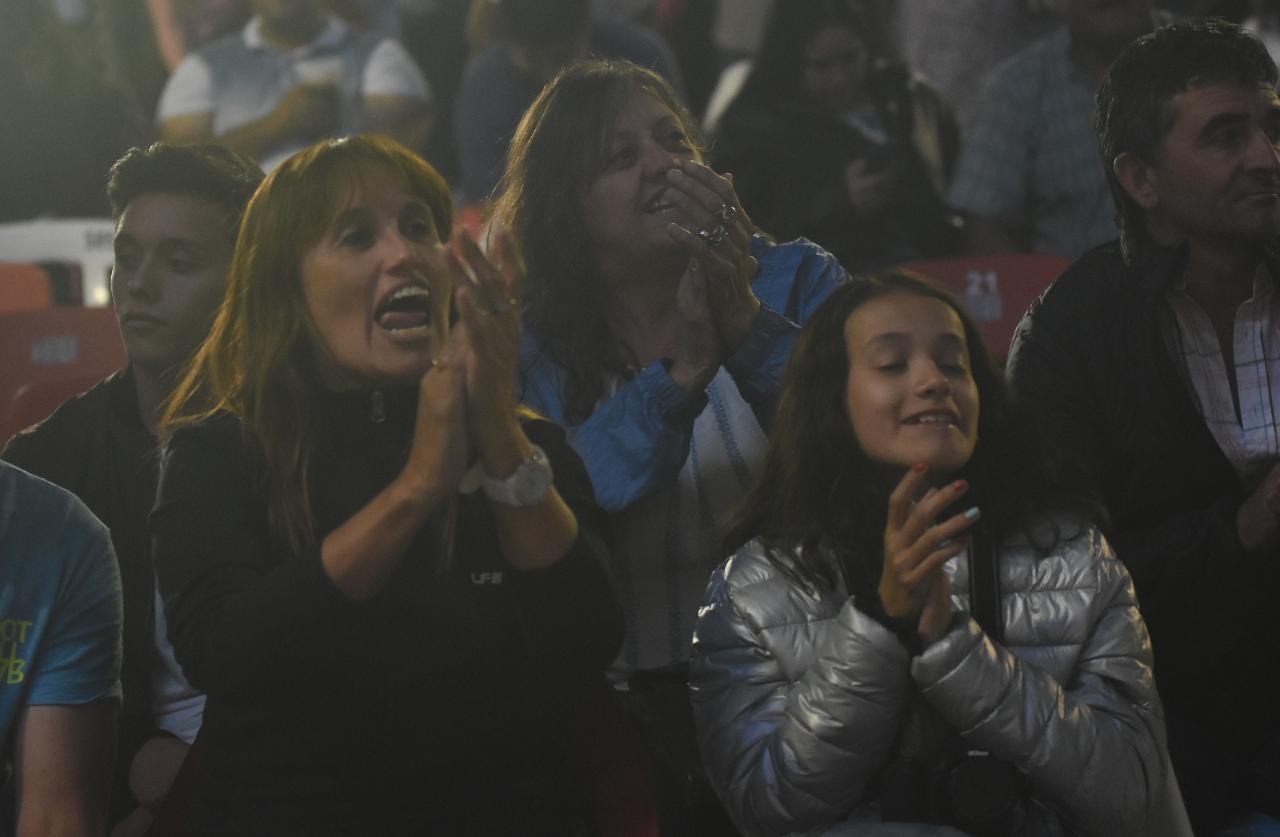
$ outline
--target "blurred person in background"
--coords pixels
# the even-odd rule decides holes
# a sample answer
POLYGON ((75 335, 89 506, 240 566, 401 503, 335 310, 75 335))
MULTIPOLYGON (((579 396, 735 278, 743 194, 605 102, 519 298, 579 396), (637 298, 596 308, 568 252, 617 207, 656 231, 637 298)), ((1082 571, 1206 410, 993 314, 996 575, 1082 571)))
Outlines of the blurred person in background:
POLYGON ((0 221, 20 221, 42 216, 73 217, 108 216, 110 208, 101 186, 112 163, 131 146, 149 143, 153 132, 127 92, 107 79, 101 54, 94 44, 91 27, 65 23, 46 2, 0 2, 0 115, 0 221))
POLYGON ((832 252, 849 271, 869 270, 904 261, 952 254, 959 247, 959 232, 942 199, 959 141, 949 108, 927 84, 878 45, 874 52, 867 38, 881 42, 886 31, 879 15, 864 18, 837 0, 806 0, 777 6, 745 85, 719 122, 711 151, 717 167, 733 174, 735 185, 760 228, 782 240, 805 235, 832 252))
POLYGON ((591 13, 589 0, 503 0, 495 5, 491 0, 472 0, 480 8, 472 22, 477 51, 468 64, 455 104, 454 123, 460 170, 458 189, 462 203, 477 204, 490 200, 501 176, 510 142, 522 115, 548 81, 574 60, 585 56, 624 59, 656 71, 678 90, 682 88, 677 66, 668 46, 650 29, 616 18, 594 19, 591 13))
POLYGON ((290 154, 322 138, 365 132, 383 132, 420 151, 431 129, 431 96, 425 77, 404 48, 395 40, 356 30, 325 9, 322 0, 252 0, 255 14, 241 31, 220 38, 186 57, 170 77, 158 104, 156 117, 163 138, 172 142, 219 142, 258 161, 268 172, 290 154))
POLYGON ((948 197, 950 205, 965 215, 966 248, 969 253, 1033 252, 1073 258, 1118 235, 1109 188, 1098 158, 1092 123, 1095 90, 1109 64, 1130 41, 1154 28, 1158 20, 1151 0, 1064 0, 1063 24, 1048 36, 1028 46, 993 70, 976 115, 965 136, 948 197))
POLYGON ((251 15, 250 0, 93 0, 93 22, 110 77, 130 92, 142 114, 153 114, 161 93, 170 74, 187 55, 212 40, 240 29, 251 15))

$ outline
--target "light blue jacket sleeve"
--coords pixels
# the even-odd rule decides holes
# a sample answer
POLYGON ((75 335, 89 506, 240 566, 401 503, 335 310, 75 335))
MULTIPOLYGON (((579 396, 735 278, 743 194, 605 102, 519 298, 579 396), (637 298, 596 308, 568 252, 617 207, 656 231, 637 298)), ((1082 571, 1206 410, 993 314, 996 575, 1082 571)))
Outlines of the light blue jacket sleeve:
MULTIPOLYGON (((672 379, 663 363, 656 361, 598 405, 590 417, 575 426, 566 422, 562 373, 527 333, 521 361, 521 401, 537 412, 568 427, 570 442, 584 461, 603 509, 615 513, 675 478, 688 453, 694 422, 707 403, 706 393, 687 393, 672 379)), ((752 286, 763 307, 743 345, 723 364, 763 425, 767 428, 785 366, 801 326, 832 290, 847 279, 845 271, 830 254, 804 239, 775 246, 758 235, 752 242, 752 253, 761 266, 752 286)))

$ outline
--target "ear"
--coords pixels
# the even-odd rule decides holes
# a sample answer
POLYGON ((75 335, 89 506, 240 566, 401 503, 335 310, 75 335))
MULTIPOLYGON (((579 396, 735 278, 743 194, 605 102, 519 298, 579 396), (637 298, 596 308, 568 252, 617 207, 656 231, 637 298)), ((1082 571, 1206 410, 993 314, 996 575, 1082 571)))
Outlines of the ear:
POLYGON ((1160 203, 1158 185, 1153 167, 1131 152, 1125 152, 1117 156, 1113 164, 1113 171, 1118 181, 1127 194, 1144 210, 1154 210, 1160 203))

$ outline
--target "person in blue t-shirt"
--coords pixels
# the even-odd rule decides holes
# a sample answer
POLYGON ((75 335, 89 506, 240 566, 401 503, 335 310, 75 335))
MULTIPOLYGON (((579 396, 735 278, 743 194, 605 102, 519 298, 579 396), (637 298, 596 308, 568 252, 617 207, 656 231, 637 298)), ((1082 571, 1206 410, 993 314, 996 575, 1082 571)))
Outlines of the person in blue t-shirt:
MULTIPOLYGON (((115 736, 115 717, 122 699, 120 686, 122 605, 119 576, 107 529, 71 493, 0 461, 0 751, 13 770, 16 833, 24 835, 75 835, 104 833, 115 736)), ((0 818, 0 834, 9 824, 0 818)))

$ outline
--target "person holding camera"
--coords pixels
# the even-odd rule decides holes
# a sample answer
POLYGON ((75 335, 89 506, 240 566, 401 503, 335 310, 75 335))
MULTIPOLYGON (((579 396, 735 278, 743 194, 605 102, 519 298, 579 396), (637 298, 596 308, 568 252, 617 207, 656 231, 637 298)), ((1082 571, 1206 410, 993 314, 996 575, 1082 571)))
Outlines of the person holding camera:
POLYGON ((909 273, 891 272, 852 280, 825 301, 797 342, 782 393, 764 467, 727 541, 736 551, 712 576, 695 634, 690 681, 700 744, 714 787, 738 826, 748 835, 814 834, 1133 835, 1147 834, 1166 792, 1165 730, 1152 670, 1152 650, 1128 574, 1090 518, 1087 501, 1053 495, 1053 468, 1033 425, 1018 420, 970 317, 945 293, 909 273))
POLYGON ((783 242, 803 235, 829 250, 851 272, 874 270, 915 259, 952 255, 960 250, 959 228, 942 200, 959 147, 959 134, 949 107, 929 85, 899 60, 875 54, 875 26, 866 10, 854 11, 847 2, 776 3, 760 51, 742 88, 719 121, 711 148, 715 169, 733 174, 736 188, 758 226, 783 242))

